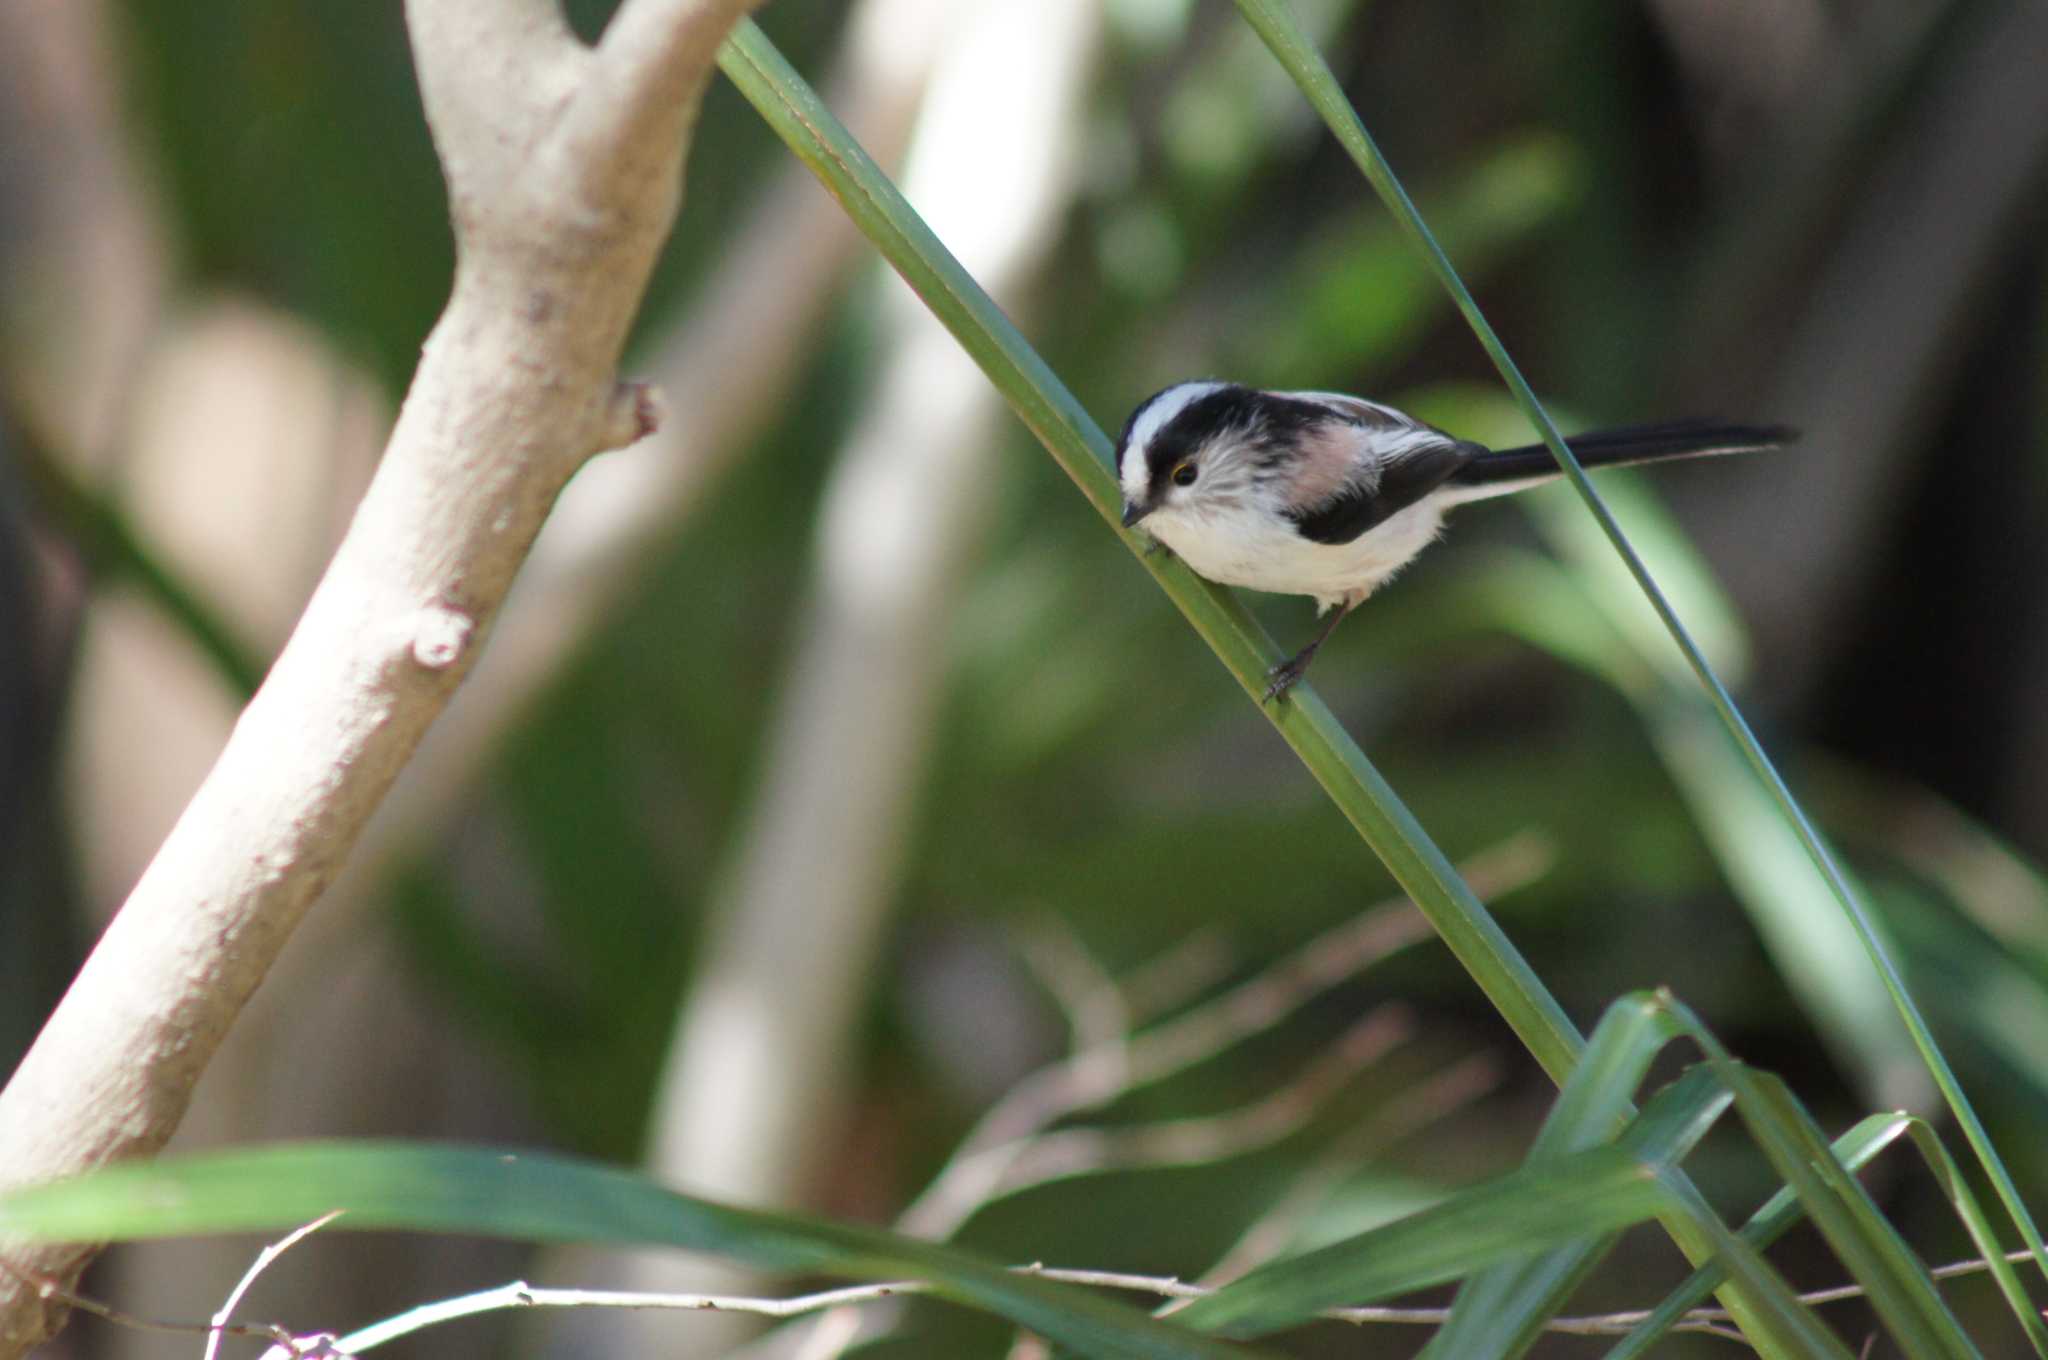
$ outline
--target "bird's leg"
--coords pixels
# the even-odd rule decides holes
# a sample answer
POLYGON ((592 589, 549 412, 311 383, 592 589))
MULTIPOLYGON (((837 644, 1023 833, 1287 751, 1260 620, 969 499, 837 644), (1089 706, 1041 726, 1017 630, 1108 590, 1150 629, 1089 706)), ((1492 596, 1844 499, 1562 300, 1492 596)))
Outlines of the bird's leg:
POLYGON ((1347 601, 1335 611, 1311 641, 1291 658, 1270 668, 1268 674, 1270 682, 1263 695, 1263 701, 1268 702, 1282 696, 1301 680, 1314 656, 1336 627, 1360 601, 1362 596, 1347 601))

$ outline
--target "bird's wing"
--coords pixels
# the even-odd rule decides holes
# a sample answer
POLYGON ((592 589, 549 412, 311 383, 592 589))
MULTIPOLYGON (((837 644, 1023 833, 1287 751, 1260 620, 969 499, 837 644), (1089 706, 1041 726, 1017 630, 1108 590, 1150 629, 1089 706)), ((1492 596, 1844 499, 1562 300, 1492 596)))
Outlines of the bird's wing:
POLYGON ((1460 440, 1397 409, 1344 393, 1303 390, 1280 395, 1315 402, 1336 414, 1342 422, 1322 431, 1295 487, 1299 500, 1287 512, 1303 537, 1325 544, 1347 544, 1427 495, 1469 467, 1484 447, 1460 440))
POLYGON ((1327 545, 1348 543, 1430 494, 1469 464, 1475 447, 1453 441, 1429 444, 1402 454, 1383 465, 1376 485, 1361 479, 1346 485, 1324 500, 1288 511, 1301 536, 1327 545))
POLYGON ((1326 406, 1356 424, 1369 429, 1396 434, 1411 431, 1435 429, 1395 408, 1344 393, 1305 390, 1280 392, 1280 396, 1313 402, 1326 406))

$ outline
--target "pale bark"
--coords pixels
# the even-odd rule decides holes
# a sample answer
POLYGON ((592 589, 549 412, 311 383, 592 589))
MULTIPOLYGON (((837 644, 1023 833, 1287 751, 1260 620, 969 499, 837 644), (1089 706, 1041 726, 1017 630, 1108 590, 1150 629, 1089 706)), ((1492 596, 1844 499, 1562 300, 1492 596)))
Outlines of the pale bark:
MULTIPOLYGON (((366 867, 418 848, 457 807, 506 728, 628 594, 644 581, 646 561, 668 543, 728 462, 782 409, 863 245, 858 232, 805 166, 790 160, 732 236, 732 244, 683 323, 646 350, 645 368, 672 405, 660 429, 630 452, 592 465, 568 487, 538 541, 494 632, 490 664, 465 687, 372 828, 366 867)), ((898 162, 933 59, 933 13, 953 0, 863 0, 849 16, 846 49, 826 93, 835 111, 884 167, 898 162)))
MULTIPOLYGON (((412 0, 406 11, 427 112, 449 189, 459 257, 451 300, 432 334, 375 479, 297 628, 200 789, 0 1097, 0 1181, 20 1184, 156 1151, 177 1127, 201 1071, 307 909, 329 882, 397 773, 465 673, 557 493, 589 456, 645 433, 655 418, 646 390, 616 381, 619 352, 679 203, 683 151, 718 46, 749 0, 627 0, 594 49, 572 36, 552 0, 412 0)), ((54 1330, 62 1315, 12 1272, 0 1273, 0 1357, 18 1355, 54 1330)), ((69 1281, 92 1255, 88 1246, 9 1246, 13 1264, 69 1281)))

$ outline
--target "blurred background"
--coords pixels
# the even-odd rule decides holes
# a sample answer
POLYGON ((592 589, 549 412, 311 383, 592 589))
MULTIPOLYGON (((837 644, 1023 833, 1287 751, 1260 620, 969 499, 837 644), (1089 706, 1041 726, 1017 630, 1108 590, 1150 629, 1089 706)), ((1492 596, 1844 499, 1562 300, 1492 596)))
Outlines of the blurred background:
MULTIPOLYGON (((730 87, 716 86, 691 155, 687 204, 627 364, 667 390, 669 427, 572 483, 470 683, 207 1077, 179 1146, 307 1135, 466 1138, 633 1160, 692 1190, 952 1236, 1004 1259, 1195 1277, 1381 1221, 1520 1160, 1554 1092, 1442 948, 1382 904, 1390 880, 1144 573, 730 87)), ((2003 1154, 2039 1206, 2048 1093, 2048 541, 2048 201, 2048 14, 2001 0, 1556 0, 1543 6, 1296 0, 1360 112, 1564 428, 1688 415, 1795 422, 1806 438, 1786 453, 1600 481, 1808 806, 1846 853, 2003 1154)), ((338 0, 14 0, 0 12, 0 1061, 11 1065, 203 774, 346 524, 448 285, 452 247, 397 4, 338 0)), ((1223 0, 774 0, 761 19, 1108 431, 1149 391, 1194 375, 1367 393, 1488 442, 1528 439, 1478 347, 1299 96, 1223 0)), ((1314 682, 1584 1027, 1627 990, 1668 984, 1749 1060, 1784 1074, 1831 1133, 1874 1108, 1935 1103, 1862 954, 1569 491, 1463 511, 1440 547, 1338 631, 1314 682)), ((333 1329, 500 1281, 780 1289, 689 1263, 339 1235, 299 1248, 253 1294, 249 1315, 333 1329)), ((748 1332, 720 1318, 471 1321, 412 1344, 451 1354, 728 1353, 748 1332)), ((204 1317, 249 1262, 246 1241, 114 1252, 87 1280, 95 1294, 152 1318, 204 1317)), ((1000 1327, 929 1304, 803 1344, 909 1357, 1011 1354, 1000 1327)), ((1895 1153, 1868 1177, 1880 1202, 1930 1262, 1970 1254, 1929 1176, 1895 1153)), ((1647 1232, 1592 1282, 1574 1312, 1651 1305, 1683 1272, 1666 1240, 1647 1232)), ((1727 1130, 1697 1155, 1701 1184, 1735 1218, 1772 1188, 1762 1158, 1727 1130)), ((1294 1355, 1410 1354, 1426 1332, 1318 1327, 1285 1339, 1294 1355)), ((199 1343, 80 1320, 51 1355, 170 1355, 199 1343)), ((1988 1284, 1951 1291, 1988 1354, 2019 1353, 1988 1284)), ((1842 1279, 1816 1238, 1795 1232, 1775 1257, 1801 1287, 1842 1279)), ((1285 651, 1312 626, 1305 600, 1251 600, 1285 651)), ((1551 1337, 1539 1355, 1597 1355, 1601 1342, 1551 1337)), ((1689 1338, 1659 1353, 1729 1354, 1727 1342, 1689 1338)), ((611 7, 570 6, 587 35, 611 7)))

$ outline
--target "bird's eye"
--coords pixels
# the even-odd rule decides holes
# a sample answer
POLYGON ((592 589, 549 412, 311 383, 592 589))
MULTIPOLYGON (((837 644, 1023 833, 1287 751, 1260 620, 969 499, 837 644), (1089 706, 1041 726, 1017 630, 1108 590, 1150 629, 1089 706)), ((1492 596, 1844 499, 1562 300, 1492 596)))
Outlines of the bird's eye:
POLYGON ((1197 479, 1197 468, 1192 462, 1183 462, 1174 467, 1170 475, 1171 480, 1176 486, 1183 487, 1191 486, 1197 479))

